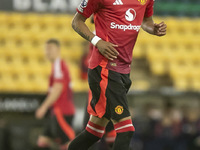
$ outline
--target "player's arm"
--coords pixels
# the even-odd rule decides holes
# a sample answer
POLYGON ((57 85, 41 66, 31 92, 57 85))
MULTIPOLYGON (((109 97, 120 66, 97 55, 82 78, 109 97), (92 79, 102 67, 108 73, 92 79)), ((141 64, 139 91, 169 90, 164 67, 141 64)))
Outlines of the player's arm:
POLYGON ((153 35, 162 36, 166 35, 166 33, 167 25, 163 22, 162 22, 158 24, 154 23, 152 15, 151 17, 144 17, 142 24, 142 29, 148 33, 153 35))
POLYGON ((46 98, 42 104, 38 109, 36 112, 36 118, 40 119, 43 118, 49 108, 50 107, 51 107, 54 102, 58 99, 63 89, 63 84, 60 82, 55 82, 52 87, 51 91, 46 98))
POLYGON ((108 59, 112 60, 117 58, 118 53, 119 54, 115 48, 118 45, 115 45, 109 42, 104 41, 100 39, 97 39, 94 33, 91 32, 85 23, 85 22, 87 18, 80 14, 81 13, 76 13, 72 22, 72 28, 81 36, 85 39, 92 43, 93 45, 97 47, 100 53, 108 59))
POLYGON ((72 22, 72 28, 81 36, 85 39, 89 41, 93 40, 92 39, 95 35, 95 34, 91 32, 85 23, 85 21, 88 19, 86 18, 82 15, 78 13, 76 13, 72 22))
POLYGON ((63 84, 59 82, 55 82, 53 85, 53 86, 50 93, 49 94, 43 103, 42 106, 48 109, 51 105, 52 107, 52 105, 59 97, 63 89, 63 84))

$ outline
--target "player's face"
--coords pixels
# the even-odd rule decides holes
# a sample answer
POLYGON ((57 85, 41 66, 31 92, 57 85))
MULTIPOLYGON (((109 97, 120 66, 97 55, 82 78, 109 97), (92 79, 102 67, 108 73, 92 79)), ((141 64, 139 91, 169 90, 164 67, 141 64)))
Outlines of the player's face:
POLYGON ((45 47, 45 53, 47 58, 51 61, 55 60, 56 58, 59 54, 59 47, 57 45, 53 44, 46 44, 45 47))

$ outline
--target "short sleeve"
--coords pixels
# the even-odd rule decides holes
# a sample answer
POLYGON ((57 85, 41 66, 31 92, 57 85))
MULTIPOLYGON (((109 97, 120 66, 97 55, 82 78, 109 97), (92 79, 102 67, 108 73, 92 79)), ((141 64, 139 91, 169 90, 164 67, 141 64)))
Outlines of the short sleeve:
POLYGON ((156 0, 150 0, 146 8, 145 15, 144 17, 151 17, 153 15, 153 11, 154 1, 156 0))
POLYGON ((82 0, 82 1, 78 8, 77 7, 77 12, 83 15, 84 17, 89 18, 91 15, 99 10, 101 6, 101 0, 82 0))
POLYGON ((54 64, 54 73, 53 78, 54 82, 63 82, 64 81, 64 77, 62 69, 62 64, 60 59, 57 59, 54 64))

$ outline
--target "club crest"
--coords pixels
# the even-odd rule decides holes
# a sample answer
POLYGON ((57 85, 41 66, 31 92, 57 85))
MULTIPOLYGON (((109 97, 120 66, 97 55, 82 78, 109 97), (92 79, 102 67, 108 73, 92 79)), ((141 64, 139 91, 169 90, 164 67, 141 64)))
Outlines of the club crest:
POLYGON ((138 0, 138 3, 139 1, 141 5, 145 5, 147 2, 147 0, 138 0))
POLYGON ((124 109, 123 110, 123 106, 118 105, 115 109, 115 112, 120 115, 122 114, 124 109))

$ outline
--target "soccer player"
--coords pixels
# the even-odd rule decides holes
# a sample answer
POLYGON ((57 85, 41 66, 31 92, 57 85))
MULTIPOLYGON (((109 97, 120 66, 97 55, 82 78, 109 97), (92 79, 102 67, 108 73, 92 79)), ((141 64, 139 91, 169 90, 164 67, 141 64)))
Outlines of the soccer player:
POLYGON ((72 91, 70 85, 70 78, 68 68, 65 63, 60 57, 60 42, 55 39, 51 39, 46 42, 45 49, 46 56, 48 60, 52 63, 52 71, 49 79, 49 88, 48 95, 42 104, 37 110, 35 115, 37 119, 42 119, 48 110, 49 108, 51 115, 49 116, 49 120, 46 124, 45 130, 43 134, 39 136, 37 144, 42 149, 47 149, 52 148, 60 150, 65 150, 67 149, 67 145, 69 141, 75 138, 75 134, 72 128, 71 127, 72 121, 75 111, 74 105, 73 102, 72 91))
POLYGON ((135 130, 131 120, 130 111, 129 113, 126 94, 131 86, 131 81, 129 77, 130 70, 130 66, 132 59, 132 53, 140 28, 153 35, 162 36, 166 34, 166 24, 162 22, 158 24, 154 23, 152 16, 153 14, 153 8, 154 0, 83 0, 79 7, 77 8, 78 14, 77 12, 74 18, 72 24, 73 29, 84 38, 89 41, 95 46, 89 63, 88 80, 92 94, 92 98, 88 106, 88 111, 91 115, 90 119, 85 130, 74 139, 69 146, 69 150, 86 150, 103 136, 105 127, 111 119, 117 134, 113 148, 115 150, 128 150, 129 148, 130 141, 135 130), (96 31, 96 35, 90 31, 85 23, 86 19, 92 15, 93 13, 96 31))

